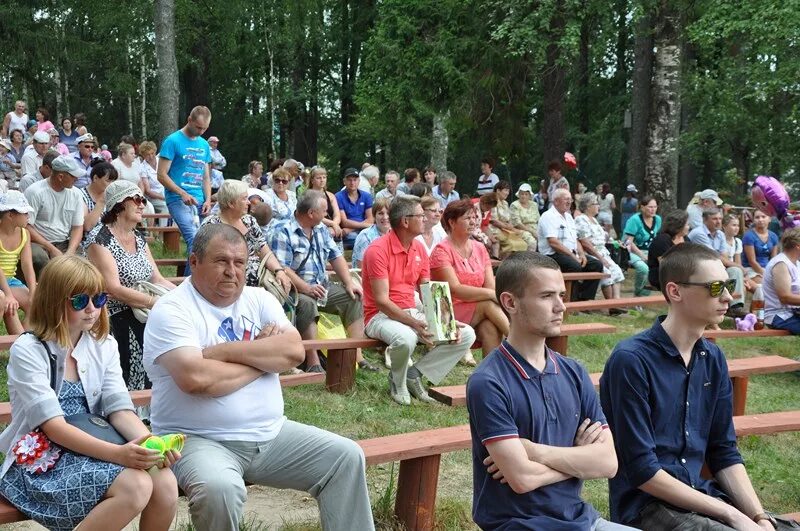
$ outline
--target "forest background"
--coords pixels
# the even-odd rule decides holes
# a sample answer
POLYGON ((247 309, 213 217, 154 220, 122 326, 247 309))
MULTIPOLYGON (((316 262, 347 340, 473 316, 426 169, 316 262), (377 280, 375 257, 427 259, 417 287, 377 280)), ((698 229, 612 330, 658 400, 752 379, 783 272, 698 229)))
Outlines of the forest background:
POLYGON ((629 183, 656 196, 666 209, 686 203, 695 191, 713 186, 741 200, 748 182, 760 173, 779 177, 791 186, 798 183, 798 103, 800 72, 800 0, 225 0, 4 0, 0 5, 0 109, 11 110, 15 99, 26 98, 30 112, 45 105, 55 118, 84 111, 90 131, 112 147, 124 133, 157 141, 180 125, 193 105, 207 104, 214 114, 208 134, 216 135, 229 162, 226 177, 242 176, 250 160, 292 156, 308 165, 323 164, 334 174, 370 159, 384 170, 432 164, 459 175, 458 190, 473 192, 482 157, 498 160, 496 172, 516 184, 544 177, 547 162, 571 150, 581 165, 570 177, 592 186, 607 180, 618 194, 629 183))

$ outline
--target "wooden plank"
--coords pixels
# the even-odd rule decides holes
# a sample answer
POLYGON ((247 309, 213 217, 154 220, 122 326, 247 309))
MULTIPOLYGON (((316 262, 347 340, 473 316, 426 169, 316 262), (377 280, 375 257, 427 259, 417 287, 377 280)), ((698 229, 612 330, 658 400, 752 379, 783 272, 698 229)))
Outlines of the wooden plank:
MULTIPOLYGON (((282 388, 313 384, 321 384, 325 382, 325 375, 321 373, 301 373, 292 375, 281 375, 279 378, 282 388)), ((152 390, 139 390, 135 391, 130 391, 131 398, 135 406, 145 406, 150 404, 152 395, 152 390)), ((11 419, 11 407, 9 402, 0 402, 0 423, 10 423, 11 419)))
POLYGON ((765 328, 761 330, 748 332, 736 330, 708 330, 704 332, 703 337, 710 339, 750 338, 759 337, 775 337, 788 336, 792 335, 789 331, 776 329, 765 328))
POLYGON ((549 348, 565 356, 569 355, 568 354, 569 337, 574 336, 603 334, 614 333, 618 330, 614 326, 603 323, 585 323, 583 324, 562 324, 560 335, 547 338, 546 343, 549 348))
POLYGON ((756 435, 773 434, 783 432, 796 431, 800 431, 800 411, 788 411, 784 412, 778 412, 734 417, 733 420, 737 437, 752 435, 756 435))
MULTIPOLYGON (((728 360, 728 366, 729 374, 734 384, 734 402, 742 403, 739 397, 743 390, 744 395, 742 400, 746 400, 746 390, 747 384, 743 381, 737 384, 737 380, 753 375, 792 372, 800 369, 800 362, 779 356, 771 355, 758 357, 728 360)), ((455 386, 433 387, 429 389, 429 394, 438 401, 451 406, 462 406, 466 404, 466 385, 457 385, 455 386)), ((599 383, 602 372, 591 373, 590 377, 595 388, 599 388, 599 383)), ((736 412, 743 414, 744 408, 736 412)))
POLYGON ((661 293, 644 297, 622 298, 614 299, 599 299, 588 301, 575 301, 566 303, 567 312, 587 311, 598 310, 613 308, 624 308, 640 306, 652 306, 665 305, 666 301, 661 293))
POLYGON ((326 389, 331 392, 339 394, 344 394, 350 391, 355 385, 355 377, 357 353, 357 348, 328 348, 328 362, 325 376, 326 378, 326 389))
POLYGON ((357 441, 364 452, 367 465, 373 465, 422 457, 471 448, 471 439, 469 425, 465 424, 456 426, 369 439, 357 441))
POLYGON ((399 470, 397 491, 395 507, 395 514, 406 530, 411 531, 429 531, 433 529, 435 518, 435 507, 441 454, 438 454, 419 458, 401 461, 399 470))

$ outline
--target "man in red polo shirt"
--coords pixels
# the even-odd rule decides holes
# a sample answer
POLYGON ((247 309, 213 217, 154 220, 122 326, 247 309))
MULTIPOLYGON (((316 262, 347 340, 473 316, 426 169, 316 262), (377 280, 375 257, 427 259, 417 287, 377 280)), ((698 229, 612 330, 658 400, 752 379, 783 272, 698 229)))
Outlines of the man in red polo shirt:
POLYGON ((364 312, 367 336, 385 341, 391 361, 389 376, 390 393, 393 400, 402 405, 410 405, 410 394, 422 402, 432 402, 422 382, 423 375, 433 383, 439 383, 464 355, 475 340, 475 331, 467 325, 459 323, 459 338, 454 342, 433 347, 423 312, 417 308, 414 295, 419 285, 430 280, 430 274, 428 257, 423 245, 414 238, 422 233, 424 214, 418 198, 413 196, 404 196, 393 199, 390 210, 391 230, 368 247, 364 256, 362 274, 364 312), (408 362, 418 342, 432 348, 409 369, 408 362))

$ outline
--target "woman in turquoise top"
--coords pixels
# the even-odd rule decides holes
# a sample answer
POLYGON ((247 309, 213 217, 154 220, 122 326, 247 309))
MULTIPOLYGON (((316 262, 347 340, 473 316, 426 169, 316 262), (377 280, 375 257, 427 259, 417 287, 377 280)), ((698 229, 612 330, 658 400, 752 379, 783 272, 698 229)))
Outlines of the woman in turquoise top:
POLYGON ((645 196, 640 203, 640 211, 628 220, 624 228, 624 245, 630 252, 630 264, 636 270, 634 290, 635 296, 646 296, 650 294, 649 290, 643 289, 647 281, 649 270, 647 263, 647 254, 650 244, 661 228, 661 217, 656 214, 658 204, 652 196, 645 196))

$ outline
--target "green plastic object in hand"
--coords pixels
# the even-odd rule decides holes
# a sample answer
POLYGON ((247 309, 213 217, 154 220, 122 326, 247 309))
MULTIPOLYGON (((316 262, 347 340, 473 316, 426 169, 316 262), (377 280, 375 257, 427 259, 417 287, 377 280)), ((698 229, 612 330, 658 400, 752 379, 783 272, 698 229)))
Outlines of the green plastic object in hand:
POLYGON ((168 451, 173 450, 179 452, 181 452, 183 448, 186 436, 183 434, 168 434, 161 436, 152 435, 140 445, 146 448, 156 450, 163 456, 168 451))

